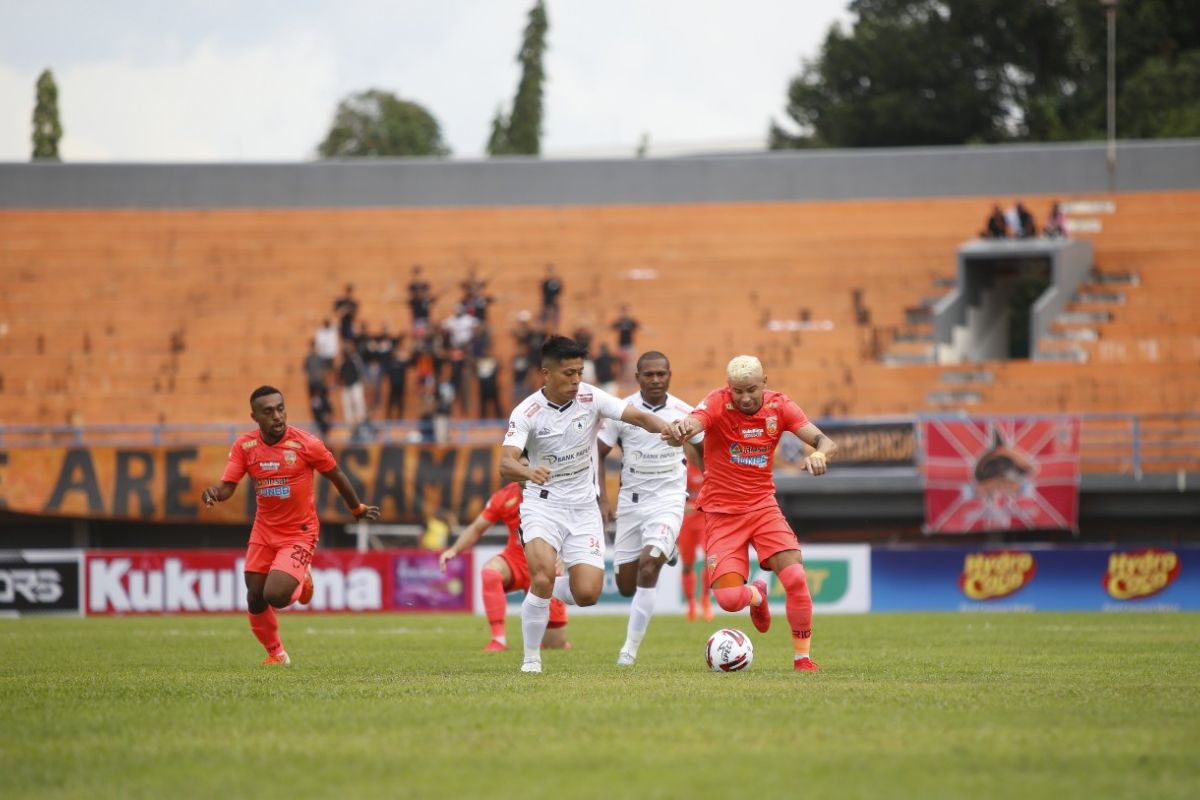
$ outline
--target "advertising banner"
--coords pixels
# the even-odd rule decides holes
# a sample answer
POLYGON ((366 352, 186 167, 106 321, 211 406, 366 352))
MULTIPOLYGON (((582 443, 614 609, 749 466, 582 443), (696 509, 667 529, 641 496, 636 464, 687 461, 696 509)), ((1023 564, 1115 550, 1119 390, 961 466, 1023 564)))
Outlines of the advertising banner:
MULTIPOLYGON (((210 509, 203 508, 199 498, 204 488, 219 481, 228 458, 228 446, 201 446, 30 448, 0 449, 0 507, 22 513, 94 518, 111 517, 167 522, 186 521, 248 524, 254 516, 254 490, 250 476, 242 480, 233 498, 210 509)), ((364 503, 380 506, 384 523, 423 523, 428 515, 444 507, 460 519, 473 519, 499 485, 498 446, 350 445, 332 449, 338 463, 364 503)), ((344 523, 352 520, 342 500, 328 481, 315 474, 317 509, 323 521, 344 523)))
POLYGON ((1001 418, 958 420, 922 420, 921 425, 924 459, 926 533, 967 533, 992 531, 1077 529, 1079 478, 1079 419, 1065 418, 1001 418))
MULTIPOLYGON (((86 609, 88 615, 245 612, 244 550, 163 550, 159 551, 90 551, 85 555, 86 609)), ((403 550, 359 552, 352 549, 317 550, 310 565, 315 589, 309 606, 292 605, 287 611, 468 611, 471 607, 470 583, 471 559, 466 555, 443 574, 438 570, 436 553, 403 550)))
MULTIPOLYGON (((870 609, 870 548, 865 545, 836 546, 810 545, 803 548, 807 576, 814 602, 814 609, 819 613, 863 613, 870 609)), ((685 614, 687 606, 682 593, 682 564, 672 567, 664 566, 660 574, 656 593, 655 614, 685 614)), ((604 587, 599 602, 593 607, 568 609, 571 614, 628 614, 631 598, 621 596, 617 590, 611 548, 606 554, 606 570, 604 587)), ((773 572, 759 570, 756 556, 751 548, 752 580, 762 578, 767 582, 772 610, 783 615, 785 599, 782 588, 774 578, 773 572)), ((474 549, 476 566, 473 577, 475 614, 483 614, 478 573, 489 559, 502 551, 501 546, 481 546, 474 549)), ((518 616, 524 593, 515 592, 508 595, 508 614, 518 616)), ((699 558, 694 566, 698 585, 703 585, 703 565, 699 558)), ((713 603, 718 615, 725 614, 713 603)))
MULTIPOLYGON (((845 423, 830 421, 821 423, 821 429, 837 442, 836 464, 839 468, 844 467, 912 466, 915 462, 916 444, 913 422, 845 423)), ((775 463, 776 471, 787 474, 800 472, 804 458, 814 450, 793 436, 786 436, 781 440, 775 463)))
POLYGON ((61 550, 25 550, 21 551, 0 551, 0 617, 36 613, 52 613, 78 615, 82 613, 81 569, 82 555, 81 551, 61 550))
POLYGON ((1200 610, 1200 548, 1093 548, 1043 549, 1010 547, 1006 549, 924 548, 905 550, 876 549, 872 553, 872 609, 880 611, 1129 611, 1200 610))

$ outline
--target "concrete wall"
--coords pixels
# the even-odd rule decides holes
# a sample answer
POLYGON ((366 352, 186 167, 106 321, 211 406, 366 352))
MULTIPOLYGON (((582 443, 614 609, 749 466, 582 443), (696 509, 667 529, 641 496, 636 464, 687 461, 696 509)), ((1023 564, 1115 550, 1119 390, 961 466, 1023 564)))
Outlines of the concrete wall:
MULTIPOLYGON (((750 155, 662 159, 559 161, 513 158, 478 161, 407 159, 279 164, 0 164, 0 208, 267 208, 634 204, 826 200, 861 198, 981 196, 1003 199, 1032 194, 1103 193, 1110 189, 1103 142, 1078 144, 778 152, 750 155)), ((1118 191, 1200 189, 1200 139, 1120 143, 1114 189, 1118 191)))

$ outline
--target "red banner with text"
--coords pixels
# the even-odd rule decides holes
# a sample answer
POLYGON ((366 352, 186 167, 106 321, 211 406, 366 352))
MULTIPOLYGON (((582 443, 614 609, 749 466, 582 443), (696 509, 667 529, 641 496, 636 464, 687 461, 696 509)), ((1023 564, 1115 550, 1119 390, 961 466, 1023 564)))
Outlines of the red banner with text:
POLYGON ((1077 530, 1079 482, 1079 422, 1077 418, 1000 418, 921 421, 925 491, 925 532, 930 533, 966 533, 1018 530, 1077 530))

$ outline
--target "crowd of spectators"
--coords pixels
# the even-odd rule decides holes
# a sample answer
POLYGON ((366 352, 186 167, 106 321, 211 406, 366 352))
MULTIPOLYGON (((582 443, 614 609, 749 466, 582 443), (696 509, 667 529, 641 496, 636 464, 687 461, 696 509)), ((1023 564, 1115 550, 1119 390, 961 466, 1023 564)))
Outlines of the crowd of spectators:
MULTIPOLYGON (((1039 230, 1034 216, 1019 199, 1006 211, 1001 209, 999 203, 994 205, 979 236, 989 239, 1027 239, 1039 237, 1039 230)), ((1065 238, 1067 234, 1064 215, 1057 201, 1052 204, 1044 226, 1040 229, 1040 235, 1045 238, 1065 238)))
MULTIPOLYGON (((553 265, 547 265, 541 285, 542 312, 536 317, 528 310, 519 311, 509 335, 514 346, 508 372, 496 358, 493 323, 488 315, 496 299, 487 292, 488 281, 472 269, 459 284, 459 293, 453 304, 443 303, 447 288, 435 288, 420 265, 414 265, 407 290, 408 329, 394 332, 388 322, 368 322, 360 317, 360 304, 351 283, 333 302, 331 316, 323 320, 314 333, 303 363, 312 417, 324 437, 334 423, 334 402, 352 441, 372 441, 382 421, 417 420, 415 439, 427 442, 446 442, 452 417, 493 420, 506 418, 509 409, 541 386, 540 350, 545 337, 559 333, 563 284, 553 265), (509 383, 509 396, 502 401, 502 382, 509 383)), ((619 380, 634 359, 634 338, 639 325, 623 305, 611 327, 618 343, 615 353, 606 343, 596 343, 591 329, 579 327, 569 334, 588 350, 584 379, 616 394, 619 380)))

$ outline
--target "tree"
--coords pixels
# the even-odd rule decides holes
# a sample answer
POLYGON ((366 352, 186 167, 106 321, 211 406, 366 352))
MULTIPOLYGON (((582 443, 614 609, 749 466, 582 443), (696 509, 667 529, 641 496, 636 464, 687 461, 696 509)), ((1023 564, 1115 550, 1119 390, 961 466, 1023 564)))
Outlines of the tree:
MULTIPOLYGON (((854 21, 847 33, 835 26, 827 36, 818 57, 807 63, 789 86, 787 112, 794 125, 791 129, 772 123, 770 147, 923 145, 1007 141, 1046 141, 1103 137, 1105 129, 1107 27, 1104 11, 1094 0, 856 0, 849 5, 854 21)), ((1194 13, 1195 0, 1144 0, 1120 3, 1118 14, 1118 130, 1125 135, 1174 135, 1165 131, 1187 131, 1198 113, 1196 93, 1188 94, 1193 66, 1185 54, 1200 45, 1200 17, 1194 13), (1154 113, 1158 102, 1170 102, 1183 109, 1154 113)))
POLYGON ((324 158, 376 156, 428 156, 445 157, 451 153, 443 140, 440 125, 430 112, 417 103, 400 99, 393 93, 375 88, 346 97, 339 103, 332 126, 324 140, 318 147, 318 154, 324 158))
POLYGON ((36 101, 32 119, 33 126, 32 137, 33 150, 32 155, 33 160, 44 160, 59 161, 59 143, 63 132, 59 117, 57 85, 51 72, 47 67, 39 76, 36 83, 36 101))
POLYGON ((523 154, 539 155, 543 113, 543 86, 545 75, 542 61, 547 48, 548 20, 544 0, 538 0, 529 13, 517 59, 522 71, 511 113, 506 115, 501 108, 494 117, 486 151, 491 155, 523 154))

